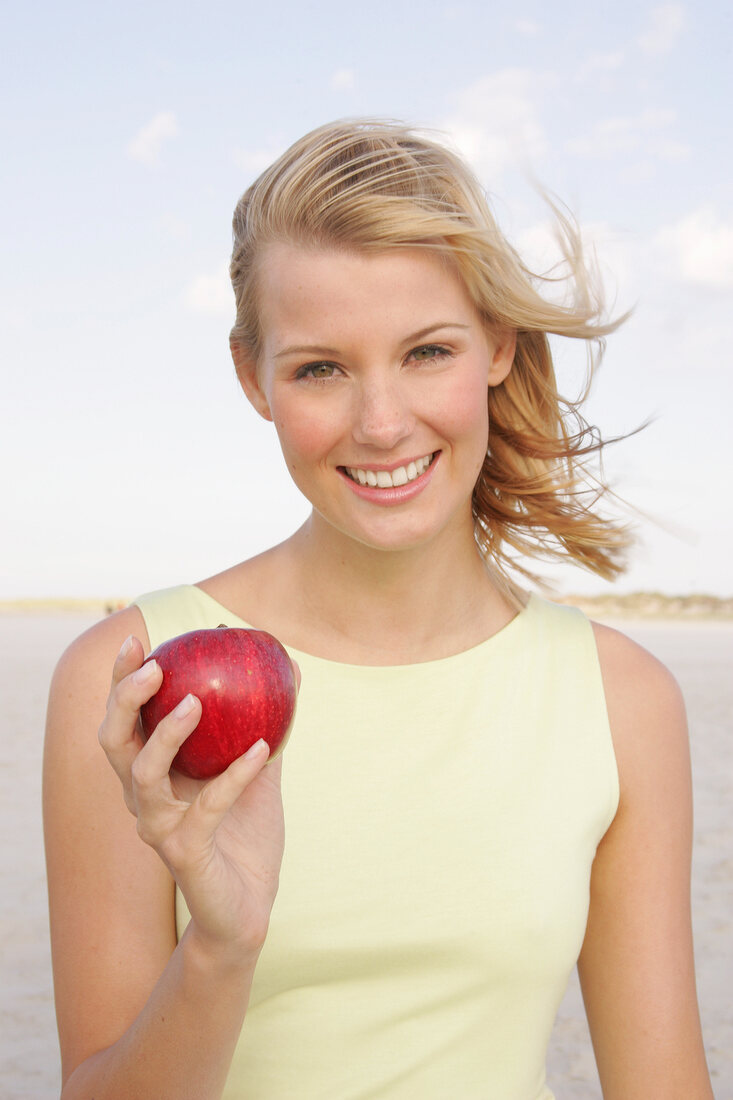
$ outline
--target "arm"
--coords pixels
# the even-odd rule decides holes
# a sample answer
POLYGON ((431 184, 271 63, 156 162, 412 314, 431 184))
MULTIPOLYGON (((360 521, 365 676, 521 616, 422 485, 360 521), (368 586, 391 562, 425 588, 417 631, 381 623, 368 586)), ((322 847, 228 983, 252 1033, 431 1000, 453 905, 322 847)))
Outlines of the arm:
POLYGON ((616 818, 600 845, 593 865, 589 921, 579 964, 579 974, 605 1100, 651 1100, 713 1100, 705 1059, 696 995, 690 908, 690 872, 692 837, 692 806, 689 749, 684 705, 675 680, 657 660, 623 635, 598 625, 595 630, 620 780, 620 802, 616 818))
POLYGON ((266 755, 240 759, 219 779, 187 789, 172 787, 167 775, 175 750, 199 719, 200 703, 184 719, 166 718, 144 748, 135 729, 139 705, 159 687, 159 669, 147 684, 136 683, 133 675, 144 659, 139 640, 114 662, 122 642, 131 632, 146 638, 141 614, 134 607, 100 624, 77 641, 60 661, 51 687, 44 764, 44 806, 54 978, 62 1060, 63 1099, 215 1098, 221 1094, 247 1005, 251 982, 274 898, 282 846, 278 761, 263 771, 266 755), (176 944, 173 885, 178 880, 193 917, 180 943, 176 944), (268 840, 259 842, 250 821, 270 814, 268 840), (113 687, 109 691, 109 670, 114 663, 113 687))

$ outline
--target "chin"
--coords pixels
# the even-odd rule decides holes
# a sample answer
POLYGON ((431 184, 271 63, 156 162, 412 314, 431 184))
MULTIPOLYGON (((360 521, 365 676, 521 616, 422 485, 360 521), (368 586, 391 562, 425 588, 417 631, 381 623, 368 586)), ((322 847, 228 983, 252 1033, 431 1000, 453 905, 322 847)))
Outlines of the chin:
POLYGON ((358 526, 343 522, 334 522, 321 515, 321 520, 330 528, 339 532, 341 536, 362 547, 376 552, 389 553, 407 553, 426 549, 432 545, 437 546, 444 542, 454 545, 462 530, 468 530, 470 538, 473 538, 473 519, 469 512, 468 528, 465 523, 449 522, 443 524, 426 522, 416 523, 413 518, 404 517, 404 523, 394 514, 380 524, 358 526))

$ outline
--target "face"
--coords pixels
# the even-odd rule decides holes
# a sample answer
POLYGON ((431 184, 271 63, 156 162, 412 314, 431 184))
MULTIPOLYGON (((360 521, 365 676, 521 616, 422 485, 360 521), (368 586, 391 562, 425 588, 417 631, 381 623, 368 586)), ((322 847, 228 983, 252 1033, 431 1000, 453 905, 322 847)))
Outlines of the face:
POLYGON ((408 549, 445 534, 474 538, 470 498, 488 448, 487 387, 501 383, 509 371, 514 353, 514 333, 488 333, 456 273, 438 254, 407 248, 371 254, 276 244, 265 251, 258 280, 263 351, 256 365, 234 351, 241 382, 257 411, 274 422, 291 476, 314 507, 314 523, 369 546, 385 550, 408 549))

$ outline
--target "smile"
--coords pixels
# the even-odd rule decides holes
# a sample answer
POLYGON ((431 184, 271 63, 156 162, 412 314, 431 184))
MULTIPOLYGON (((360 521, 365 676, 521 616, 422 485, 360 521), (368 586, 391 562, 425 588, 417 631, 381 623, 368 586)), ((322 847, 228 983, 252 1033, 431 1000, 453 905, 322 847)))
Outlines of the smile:
POLYGON ((341 468, 351 480, 361 485, 382 489, 396 488, 407 484, 415 480, 425 472, 434 460, 434 453, 410 462, 405 466, 400 466, 391 471, 352 467, 345 467, 341 468))

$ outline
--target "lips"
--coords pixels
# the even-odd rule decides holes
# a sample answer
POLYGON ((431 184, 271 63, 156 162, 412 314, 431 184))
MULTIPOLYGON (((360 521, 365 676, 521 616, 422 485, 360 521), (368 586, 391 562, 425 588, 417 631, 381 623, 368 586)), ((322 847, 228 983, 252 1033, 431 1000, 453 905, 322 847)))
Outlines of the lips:
POLYGON ((435 452, 409 462, 390 471, 381 469, 377 470, 359 467, 341 467, 345 474, 353 481, 360 485, 381 489, 397 488, 406 485, 420 477, 429 468, 435 457, 435 452))

